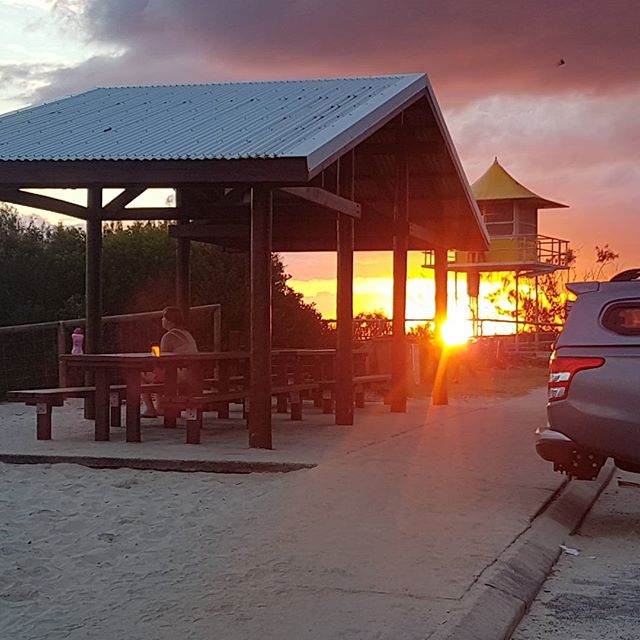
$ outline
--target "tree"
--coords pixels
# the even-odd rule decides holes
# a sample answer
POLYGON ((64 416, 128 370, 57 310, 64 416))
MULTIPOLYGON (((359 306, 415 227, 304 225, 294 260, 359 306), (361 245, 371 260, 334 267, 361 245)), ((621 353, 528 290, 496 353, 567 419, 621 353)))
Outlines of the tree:
MULTIPOLYGON (((0 204, 0 272, 3 278, 0 293, 0 325, 7 325, 65 319, 84 316, 85 231, 78 228, 40 224, 20 216, 13 207, 0 204)), ((138 222, 126 227, 120 223, 105 224, 103 236, 103 311, 105 315, 130 313, 159 309, 175 303, 175 241, 169 237, 167 222, 138 222)), ((247 336, 250 301, 248 280, 249 264, 247 254, 226 251, 220 247, 203 243, 192 243, 192 305, 222 304, 223 335, 236 328, 247 336)), ((279 256, 273 256, 273 346, 322 346, 332 340, 318 312, 287 284, 290 278, 279 256)))
POLYGON ((354 335, 356 340, 361 341, 387 336, 392 334, 392 327, 391 320, 385 316, 382 311, 375 311, 373 312, 362 312, 356 315, 354 319, 354 335))
POLYGON ((2 282, 0 289, 0 324, 5 325, 44 321, 65 315, 65 310, 83 284, 84 272, 84 234, 77 229, 40 223, 20 215, 14 207, 0 203, 0 271, 2 282))
MULTIPOLYGON (((576 277, 575 266, 576 255, 572 252, 569 257, 569 274, 565 271, 559 270, 549 274, 538 276, 537 299, 535 287, 519 287, 517 321, 522 324, 521 331, 535 331, 536 323, 542 331, 556 331, 566 320, 568 294, 565 289, 566 282, 578 280, 590 281, 603 279, 610 270, 615 270, 615 262, 620 256, 606 244, 595 247, 596 255, 594 264, 585 270, 580 278, 576 277)), ((488 295, 487 299, 495 304, 498 313, 516 318, 515 303, 515 278, 510 274, 502 278, 502 288, 488 295), (503 305, 505 296, 509 304, 503 305)))
POLYGON ((619 254, 610 248, 607 243, 601 247, 596 244, 596 259, 594 264, 583 272, 581 280, 586 281, 596 281, 608 278, 607 273, 613 270, 617 270, 616 261, 619 257, 619 254))

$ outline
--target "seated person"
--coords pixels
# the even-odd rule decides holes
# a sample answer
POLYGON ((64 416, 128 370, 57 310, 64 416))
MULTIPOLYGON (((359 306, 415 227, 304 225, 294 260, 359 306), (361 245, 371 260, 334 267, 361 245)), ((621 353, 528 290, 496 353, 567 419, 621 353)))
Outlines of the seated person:
MULTIPOLYGON (((190 332, 185 328, 182 313, 177 307, 166 307, 163 312, 162 326, 167 332, 161 337, 160 353, 169 353, 186 354, 198 352, 196 341, 190 332)), ((145 409, 141 416, 151 418, 158 416, 158 411, 151 394, 145 393, 140 396, 145 409)), ((163 382, 163 371, 159 368, 143 375, 143 382, 163 382)), ((186 382, 186 373, 185 369, 178 369, 178 382, 186 382)))

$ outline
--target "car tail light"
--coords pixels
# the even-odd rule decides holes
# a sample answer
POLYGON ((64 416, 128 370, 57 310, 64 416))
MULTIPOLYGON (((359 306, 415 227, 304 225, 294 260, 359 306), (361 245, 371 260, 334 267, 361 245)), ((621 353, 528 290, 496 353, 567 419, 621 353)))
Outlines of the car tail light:
POLYGON ((605 363, 605 358, 595 357, 579 357, 557 356, 553 353, 550 360, 548 390, 548 400, 551 402, 565 399, 568 394, 570 384, 573 378, 578 371, 600 367, 605 363))

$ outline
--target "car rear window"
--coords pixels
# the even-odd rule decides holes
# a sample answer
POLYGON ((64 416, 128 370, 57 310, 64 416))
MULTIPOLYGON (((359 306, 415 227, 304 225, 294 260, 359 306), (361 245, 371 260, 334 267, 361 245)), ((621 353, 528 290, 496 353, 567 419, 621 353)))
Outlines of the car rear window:
POLYGON ((640 300, 634 302, 618 303, 608 308, 605 312, 602 319, 602 323, 604 327, 619 334, 626 335, 640 335, 640 300))

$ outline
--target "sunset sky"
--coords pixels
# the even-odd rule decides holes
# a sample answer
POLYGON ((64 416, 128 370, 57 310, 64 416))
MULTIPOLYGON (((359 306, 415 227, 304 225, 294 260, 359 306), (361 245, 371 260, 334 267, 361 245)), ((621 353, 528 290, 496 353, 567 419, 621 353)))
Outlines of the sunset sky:
MULTIPOLYGON (((0 0, 0 112, 100 86, 131 84, 202 82, 422 72, 428 73, 470 182, 484 172, 496 156, 512 175, 538 194, 570 205, 570 209, 541 211, 541 233, 571 240, 585 267, 593 260, 595 245, 607 243, 621 254, 619 267, 640 266, 640 161, 640 36, 640 6, 635 0, 541 0, 535 1, 403 0, 244 0, 0 0)), ((332 256, 286 255, 284 259, 298 286, 328 314, 336 265, 332 256)), ((390 256, 358 255, 356 293, 363 300, 389 288, 390 256)), ((419 255, 411 258, 414 296, 424 295, 419 255)))

